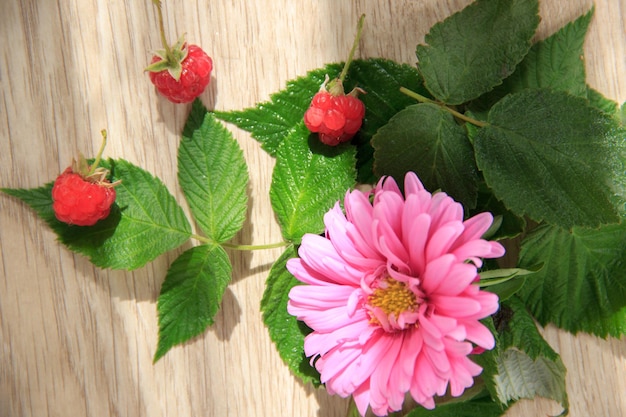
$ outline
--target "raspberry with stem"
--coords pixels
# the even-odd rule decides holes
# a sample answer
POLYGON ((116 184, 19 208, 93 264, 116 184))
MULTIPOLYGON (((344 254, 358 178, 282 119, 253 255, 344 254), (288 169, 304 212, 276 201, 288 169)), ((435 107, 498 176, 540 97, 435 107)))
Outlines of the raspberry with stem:
POLYGON ((365 106, 357 97, 359 93, 365 93, 361 88, 355 88, 346 95, 342 84, 346 77, 362 32, 365 15, 361 15, 357 27, 357 33, 347 60, 339 77, 330 81, 328 76, 312 100, 309 108, 304 115, 304 123, 311 132, 318 133, 320 141, 331 146, 335 146, 352 139, 361 127, 365 111, 365 106))
POLYGON ((163 49, 157 51, 153 57, 151 63, 146 69, 149 73, 150 79, 160 93, 174 103, 187 103, 192 101, 202 93, 210 82, 210 77, 213 66, 212 60, 199 46, 186 43, 184 35, 179 38, 175 45, 169 46, 165 34, 161 0, 151 0, 157 8, 161 40, 163 49))
POLYGON ((81 153, 78 160, 73 160, 72 165, 56 178, 52 189, 53 211, 58 220, 71 225, 84 226, 91 226, 108 216, 112 205, 116 198, 116 192, 114 188, 120 181, 112 183, 106 179, 109 172, 107 169, 98 166, 106 144, 106 131, 102 130, 103 141, 93 164, 90 165, 81 153))

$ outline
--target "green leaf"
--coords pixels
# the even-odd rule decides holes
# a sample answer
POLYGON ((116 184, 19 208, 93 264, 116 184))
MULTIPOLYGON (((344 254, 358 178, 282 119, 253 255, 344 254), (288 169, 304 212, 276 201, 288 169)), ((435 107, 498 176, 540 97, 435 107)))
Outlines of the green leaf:
POLYGON ((526 310, 523 304, 514 296, 501 306, 501 310, 496 317, 499 322, 505 315, 505 321, 495 324, 500 330, 496 351, 487 353, 494 355, 497 366, 497 374, 487 376, 493 379, 498 398, 503 404, 523 398, 532 398, 540 396, 558 401, 563 407, 565 415, 569 406, 565 383, 566 369, 559 356, 543 338, 536 328, 533 318, 526 310))
POLYGON ((181 245, 191 237, 191 228, 183 211, 161 181, 146 171, 124 160, 101 161, 101 166, 111 169, 110 178, 112 182, 122 180, 116 187, 116 201, 109 216, 92 226, 85 227, 68 225, 57 220, 53 214, 51 193, 53 182, 38 188, 27 190, 17 190, 3 189, 6 193, 16 196, 32 207, 38 214, 56 233, 60 242, 73 251, 87 256, 94 265, 102 268, 125 269, 132 270, 140 267, 162 254, 181 245))
POLYGON ((616 102, 605 97, 599 92, 592 88, 587 85, 587 97, 591 105, 601 110, 607 114, 611 116, 616 118, 621 123, 620 110, 619 106, 616 102))
POLYGON ((569 23, 547 38, 538 42, 533 45, 526 56, 511 75, 492 91, 473 101, 469 106, 476 115, 481 115, 498 101, 508 94, 521 91, 525 89, 546 88, 568 92, 575 96, 587 97, 585 66, 583 58, 584 51, 583 46, 588 27, 593 14, 593 9, 569 23))
POLYGON ((432 104, 415 104, 404 109, 391 118, 388 124, 380 128, 372 140, 375 151, 375 172, 379 175, 391 175, 401 182, 408 171, 413 171, 418 175, 426 188, 433 191, 441 189, 469 208, 476 207, 478 176, 472 147, 463 128, 455 120, 452 115, 439 106, 432 104))
POLYGON ((595 319, 589 318, 580 323, 581 331, 605 338, 609 336, 619 338, 626 334, 626 306, 609 317, 602 317, 595 319))
POLYGON ((197 222, 206 235, 214 241, 220 243, 229 240, 242 228, 246 216, 248 176, 246 163, 241 149, 236 141, 225 127, 215 119, 214 115, 208 113, 200 101, 196 99, 188 119, 178 151, 178 177, 183 191, 197 222))
MULTIPOLYGON (((41 218, 58 234, 68 227, 66 224, 61 222, 56 219, 52 206, 53 202, 51 193, 54 182, 50 182, 42 186, 36 188, 24 189, 0 188, 0 191, 17 198, 21 200, 32 208, 37 214, 41 218)), ((110 216, 115 214, 116 209, 115 205, 112 207, 110 216)), ((103 221, 99 221, 93 228, 99 226, 103 221)), ((80 226, 71 226, 75 228, 80 226)))
POLYGON ((512 75, 505 80, 503 87, 509 92, 517 92, 527 88, 551 88, 556 90, 568 92, 573 95, 584 97, 587 95, 585 68, 583 57, 583 48, 585 37, 593 14, 592 10, 566 25, 549 37, 534 44, 527 55, 512 75))
POLYGON ((167 353, 173 346, 184 342, 204 332, 209 325, 213 324, 215 316, 219 309, 224 292, 231 278, 232 268, 228 257, 224 250, 218 245, 204 245, 191 248, 179 256, 171 265, 162 286, 157 302, 159 329, 159 339, 157 348, 154 358, 155 362, 167 353))
POLYGON ((577 225, 597 227, 601 224, 619 222, 616 193, 623 174, 624 156, 626 152, 625 133, 613 118, 590 106, 585 99, 550 90, 528 90, 505 97, 489 112, 489 125, 481 130, 474 139, 477 166, 482 171, 486 182, 501 201, 518 216, 527 215, 538 222, 542 220, 567 228, 577 225))
POLYGON ((497 384, 501 400, 506 401, 522 398, 533 399, 536 395, 548 398, 553 398, 557 401, 562 403, 566 397, 564 380, 566 370, 561 361, 555 362, 544 357, 540 357, 534 360, 522 351, 511 347, 497 357, 499 373, 497 377, 497 384))
POLYGON ((330 64, 323 68, 308 72, 307 75, 288 82, 286 88, 270 96, 270 101, 257 104, 254 108, 227 112, 215 112, 216 117, 224 121, 234 124, 240 128, 251 133, 253 138, 260 142, 264 150, 274 156, 282 140, 297 130, 299 125, 303 120, 303 115, 308 108, 312 98, 324 81, 326 75, 335 79, 341 71, 342 67, 338 64, 330 64))
POLYGON ((311 331, 305 324, 289 314, 287 310, 288 295, 291 288, 301 283, 286 269, 286 264, 289 259, 297 257, 296 249, 291 245, 273 264, 266 282, 266 288, 261 301, 261 310, 263 314, 263 320, 268 329, 270 337, 275 344, 281 357, 293 373, 305 382, 311 382, 316 386, 320 385, 319 374, 315 368, 310 364, 310 360, 304 355, 304 337, 311 331))
POLYGON ((407 414, 406 417, 499 417, 507 410, 496 402, 492 400, 489 396, 482 395, 467 401, 437 404, 434 410, 429 410, 419 406, 407 414))
POLYGON ((277 152, 270 193, 270 199, 284 238, 297 244, 305 233, 321 233, 324 229, 323 216, 340 199, 344 196, 347 190, 355 185, 355 156, 354 147, 348 144, 332 147, 324 145, 300 123, 297 130, 284 140, 277 152))
POLYGON ((537 0, 478 0, 461 11, 434 25, 424 39, 428 45, 418 45, 416 51, 419 63, 419 68, 427 88, 438 99, 449 104, 461 104, 478 97, 498 85, 514 71, 515 67, 527 53, 539 21, 537 0))
MULTIPOLYGON (((390 60, 376 58, 352 61, 344 86, 347 92, 357 85, 366 92, 358 96, 366 106, 366 112, 361 130, 353 142, 358 146, 357 159, 359 181, 363 183, 374 183, 377 178, 372 174, 373 150, 368 143, 380 126, 384 125, 397 112, 415 101, 399 91, 401 85, 423 95, 428 95, 423 86, 418 71, 410 65, 396 63, 390 60)), ((301 77, 287 83, 287 88, 270 96, 270 101, 260 103, 255 107, 240 111, 214 112, 218 118, 236 125, 243 130, 249 131, 268 153, 274 156, 281 142, 288 136, 298 130, 304 114, 327 75, 331 78, 337 78, 344 64, 329 64, 323 68, 314 70, 301 77)))
POLYGON ((519 263, 521 267, 544 262, 544 268, 529 278, 519 294, 533 314, 541 324, 553 323, 562 328, 574 333, 582 330, 604 336, 610 333, 610 322, 601 321, 609 318, 626 306, 626 222, 619 224, 604 226, 598 229, 590 229, 575 227, 570 231, 553 226, 543 225, 532 231, 522 243, 519 263))

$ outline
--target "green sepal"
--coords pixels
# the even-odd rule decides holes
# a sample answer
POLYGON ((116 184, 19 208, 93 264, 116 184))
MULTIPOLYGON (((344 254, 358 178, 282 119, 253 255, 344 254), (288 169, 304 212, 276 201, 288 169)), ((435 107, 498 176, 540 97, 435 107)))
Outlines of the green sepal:
POLYGON ((182 72, 182 63, 186 58, 188 54, 188 50, 184 34, 178 40, 176 44, 169 49, 160 49, 155 51, 155 55, 161 58, 161 60, 155 62, 146 67, 145 71, 158 73, 167 70, 172 77, 177 81, 179 80, 182 72))

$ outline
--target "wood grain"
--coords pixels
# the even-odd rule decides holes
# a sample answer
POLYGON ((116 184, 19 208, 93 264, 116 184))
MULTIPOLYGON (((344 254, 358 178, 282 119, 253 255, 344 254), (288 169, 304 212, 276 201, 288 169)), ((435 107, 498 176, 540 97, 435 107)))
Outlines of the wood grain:
MULTIPOLYGON (((3 194, 0 199, 0 416, 313 416, 345 416, 347 401, 298 382, 283 365, 262 323, 259 304, 269 266, 280 253, 277 249, 251 253, 230 252, 235 274, 215 323, 202 337, 175 349, 154 366, 151 360, 157 343, 156 298, 167 268, 181 250, 162 256, 145 267, 132 272, 101 270, 56 243, 54 234, 26 206, 3 194)), ((157 96, 143 70, 159 40, 155 10, 149 1, 96 0, 0 1, 0 86, 0 187, 31 188, 52 180, 79 151, 93 156, 100 142, 100 129, 109 130, 108 157, 127 159, 160 177, 181 203, 185 204, 176 179, 176 149, 189 106, 172 104, 157 96)), ((470 0, 318 1, 263 0, 189 1, 167 0, 164 9, 169 40, 185 32, 189 41, 201 44, 215 60, 214 80, 201 98, 208 107, 223 110, 247 108, 285 86, 285 82, 327 62, 343 60, 351 44, 356 20, 362 12, 368 15, 359 53, 361 57, 380 56, 413 64, 414 49, 432 24, 468 4, 470 0)), ((622 340, 601 340, 586 335, 573 336, 548 327, 544 332, 567 366, 572 417, 626 415, 626 343, 622 340)), ((626 0, 598 0, 585 48, 589 83, 605 95, 620 102, 626 101, 626 0)), ((281 239, 267 198, 273 162, 246 133, 232 129, 244 150, 251 176, 251 206, 245 228, 236 238, 241 243, 270 243, 281 239)), ((542 0, 540 39, 590 8, 589 0, 542 0)), ((506 414, 510 417, 553 415, 561 411, 551 400, 521 401, 506 414)))

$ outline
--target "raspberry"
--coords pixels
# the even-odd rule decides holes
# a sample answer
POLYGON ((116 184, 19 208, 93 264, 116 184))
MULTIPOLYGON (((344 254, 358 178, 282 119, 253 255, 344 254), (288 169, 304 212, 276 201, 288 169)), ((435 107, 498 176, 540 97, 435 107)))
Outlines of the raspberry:
POLYGON ((304 123, 309 130, 314 133, 319 133, 319 138, 321 142, 331 146, 336 146, 351 139, 361 127, 363 118, 365 114, 365 106, 356 96, 358 92, 363 92, 357 88, 347 95, 344 92, 340 80, 334 80, 334 84, 330 86, 330 91, 326 90, 327 79, 318 93, 314 96, 309 108, 304 115, 304 123))
POLYGON ((53 210, 57 219, 68 224, 82 226, 89 226, 93 225, 98 221, 105 218, 109 215, 111 207, 115 200, 116 196, 116 192, 111 183, 105 179, 95 182, 73 171, 72 167, 68 167, 55 181, 52 190, 53 210))
POLYGON ((152 82, 161 94, 174 103, 187 103, 192 101, 202 93, 209 83, 213 64, 211 58, 197 45, 187 45, 183 43, 180 49, 173 48, 169 58, 167 53, 163 54, 159 53, 153 56, 151 64, 147 69, 150 71, 149 76, 152 82))
POLYGON ((106 179, 109 170, 98 166, 106 144, 107 135, 106 130, 102 130, 102 144, 93 164, 90 167, 87 161, 81 154, 78 161, 73 160, 72 165, 56 178, 52 190, 53 210, 57 219, 71 225, 90 226, 110 215, 110 209, 116 198, 116 192, 114 188, 121 180, 112 183, 106 179))

